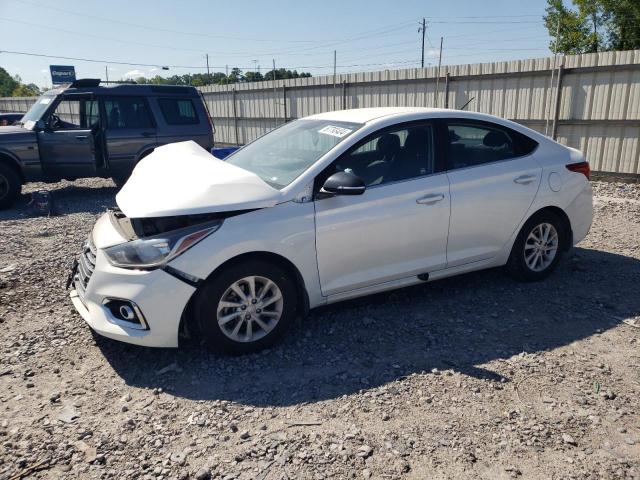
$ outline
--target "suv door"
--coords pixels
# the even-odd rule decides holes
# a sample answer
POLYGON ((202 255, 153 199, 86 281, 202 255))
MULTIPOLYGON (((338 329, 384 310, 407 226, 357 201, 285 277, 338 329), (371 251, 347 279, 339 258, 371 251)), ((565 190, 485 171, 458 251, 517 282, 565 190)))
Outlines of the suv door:
POLYGON ((395 126, 373 134, 357 144, 334 162, 317 180, 316 189, 320 188, 326 178, 337 171, 350 171, 362 178, 368 187, 361 196, 335 196, 327 198, 316 197, 316 240, 317 260, 322 292, 326 296, 441 269, 446 266, 446 247, 449 217, 449 182, 436 154, 434 125, 429 122, 414 122, 395 126))
POLYGON ((94 133, 99 129, 99 112, 97 100, 90 94, 69 94, 59 97, 45 117, 46 128, 38 132, 38 140, 40 155, 44 170, 50 177, 59 178, 76 178, 92 176, 96 173, 94 133))
POLYGON ((523 220, 535 197, 540 184, 542 169, 532 153, 537 146, 537 142, 509 128, 488 122, 459 119, 450 119, 446 122, 448 127, 447 164, 451 198, 451 215, 447 254, 449 267, 491 258, 498 254, 523 220))
POLYGON ((152 117, 146 98, 141 96, 103 96, 102 101, 103 114, 105 121, 105 137, 107 166, 111 174, 119 176, 128 176, 141 154, 151 150, 157 145, 156 130, 156 125, 152 117))

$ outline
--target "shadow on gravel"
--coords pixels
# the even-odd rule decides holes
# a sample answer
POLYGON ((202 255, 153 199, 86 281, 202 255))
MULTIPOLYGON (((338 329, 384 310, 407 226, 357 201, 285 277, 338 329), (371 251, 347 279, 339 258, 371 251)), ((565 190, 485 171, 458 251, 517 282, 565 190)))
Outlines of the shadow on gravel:
MULTIPOLYGON (((108 208, 116 206, 115 196, 118 190, 115 186, 111 187, 93 187, 70 185, 64 187, 50 190, 54 201, 55 216, 61 216, 78 213, 98 214, 103 212, 108 208)), ((31 193, 23 193, 12 208, 4 211, 0 210, 0 221, 21 219, 38 216, 31 211, 29 204, 31 197, 31 193)), ((42 188, 47 190, 47 187, 42 188)))
POLYGON ((614 327, 623 319, 640 313, 639 293, 640 261, 630 257, 594 250, 578 248, 561 263, 557 271, 546 281, 530 284, 516 283, 498 270, 475 273, 360 299, 316 310, 305 320, 291 329, 282 343, 269 351, 241 357, 227 357, 192 345, 175 350, 146 349, 97 338, 98 345, 116 372, 130 385, 145 388, 161 388, 179 397, 201 400, 223 399, 258 406, 278 406, 320 401, 376 387, 414 373, 450 368, 477 378, 506 381, 500 375, 478 366, 493 360, 509 358, 522 352, 536 352, 554 349, 614 327), (167 374, 158 372, 168 365, 167 374))

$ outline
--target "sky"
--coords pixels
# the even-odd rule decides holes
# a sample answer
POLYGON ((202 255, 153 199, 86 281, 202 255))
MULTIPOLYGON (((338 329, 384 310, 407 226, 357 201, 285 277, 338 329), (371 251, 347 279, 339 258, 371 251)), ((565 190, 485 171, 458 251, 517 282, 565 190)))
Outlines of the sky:
POLYGON ((420 67, 422 33, 418 32, 423 16, 426 20, 425 66, 438 64, 440 40, 443 36, 442 65, 487 62, 548 56, 550 39, 542 21, 546 0, 324 0, 319 2, 246 0, 223 1, 113 0, 0 0, 0 65, 11 74, 42 87, 50 86, 49 65, 74 65, 77 78, 123 79, 129 77, 199 73, 206 73, 206 53, 211 72, 240 67, 243 71, 260 69, 263 73, 271 69, 274 60, 277 67, 311 72, 314 76, 333 73, 334 49, 338 73, 420 67), (54 57, 22 55, 8 52, 20 52, 54 57))

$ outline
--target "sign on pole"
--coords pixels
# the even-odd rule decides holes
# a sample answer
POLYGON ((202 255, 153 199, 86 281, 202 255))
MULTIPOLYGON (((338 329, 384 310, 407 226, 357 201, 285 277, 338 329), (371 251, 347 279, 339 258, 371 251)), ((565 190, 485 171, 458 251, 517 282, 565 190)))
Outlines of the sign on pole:
POLYGON ((74 66, 50 65, 51 79, 53 85, 59 85, 72 82, 76 80, 75 71, 74 66))

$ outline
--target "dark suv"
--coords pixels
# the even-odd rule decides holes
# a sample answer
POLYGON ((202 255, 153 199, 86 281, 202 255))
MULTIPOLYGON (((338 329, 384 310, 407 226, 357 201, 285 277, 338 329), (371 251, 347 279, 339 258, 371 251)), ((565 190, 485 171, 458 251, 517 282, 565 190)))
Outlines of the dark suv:
POLYGON ((193 87, 177 86, 121 84, 101 86, 99 80, 84 79, 76 81, 68 87, 48 91, 38 99, 17 125, 0 127, 0 209, 11 206, 20 193, 22 183, 37 181, 54 182, 63 179, 71 180, 88 177, 111 177, 119 187, 124 183, 139 160, 149 154, 157 146, 178 141, 193 140, 209 152, 213 145, 213 126, 200 93, 193 87))

